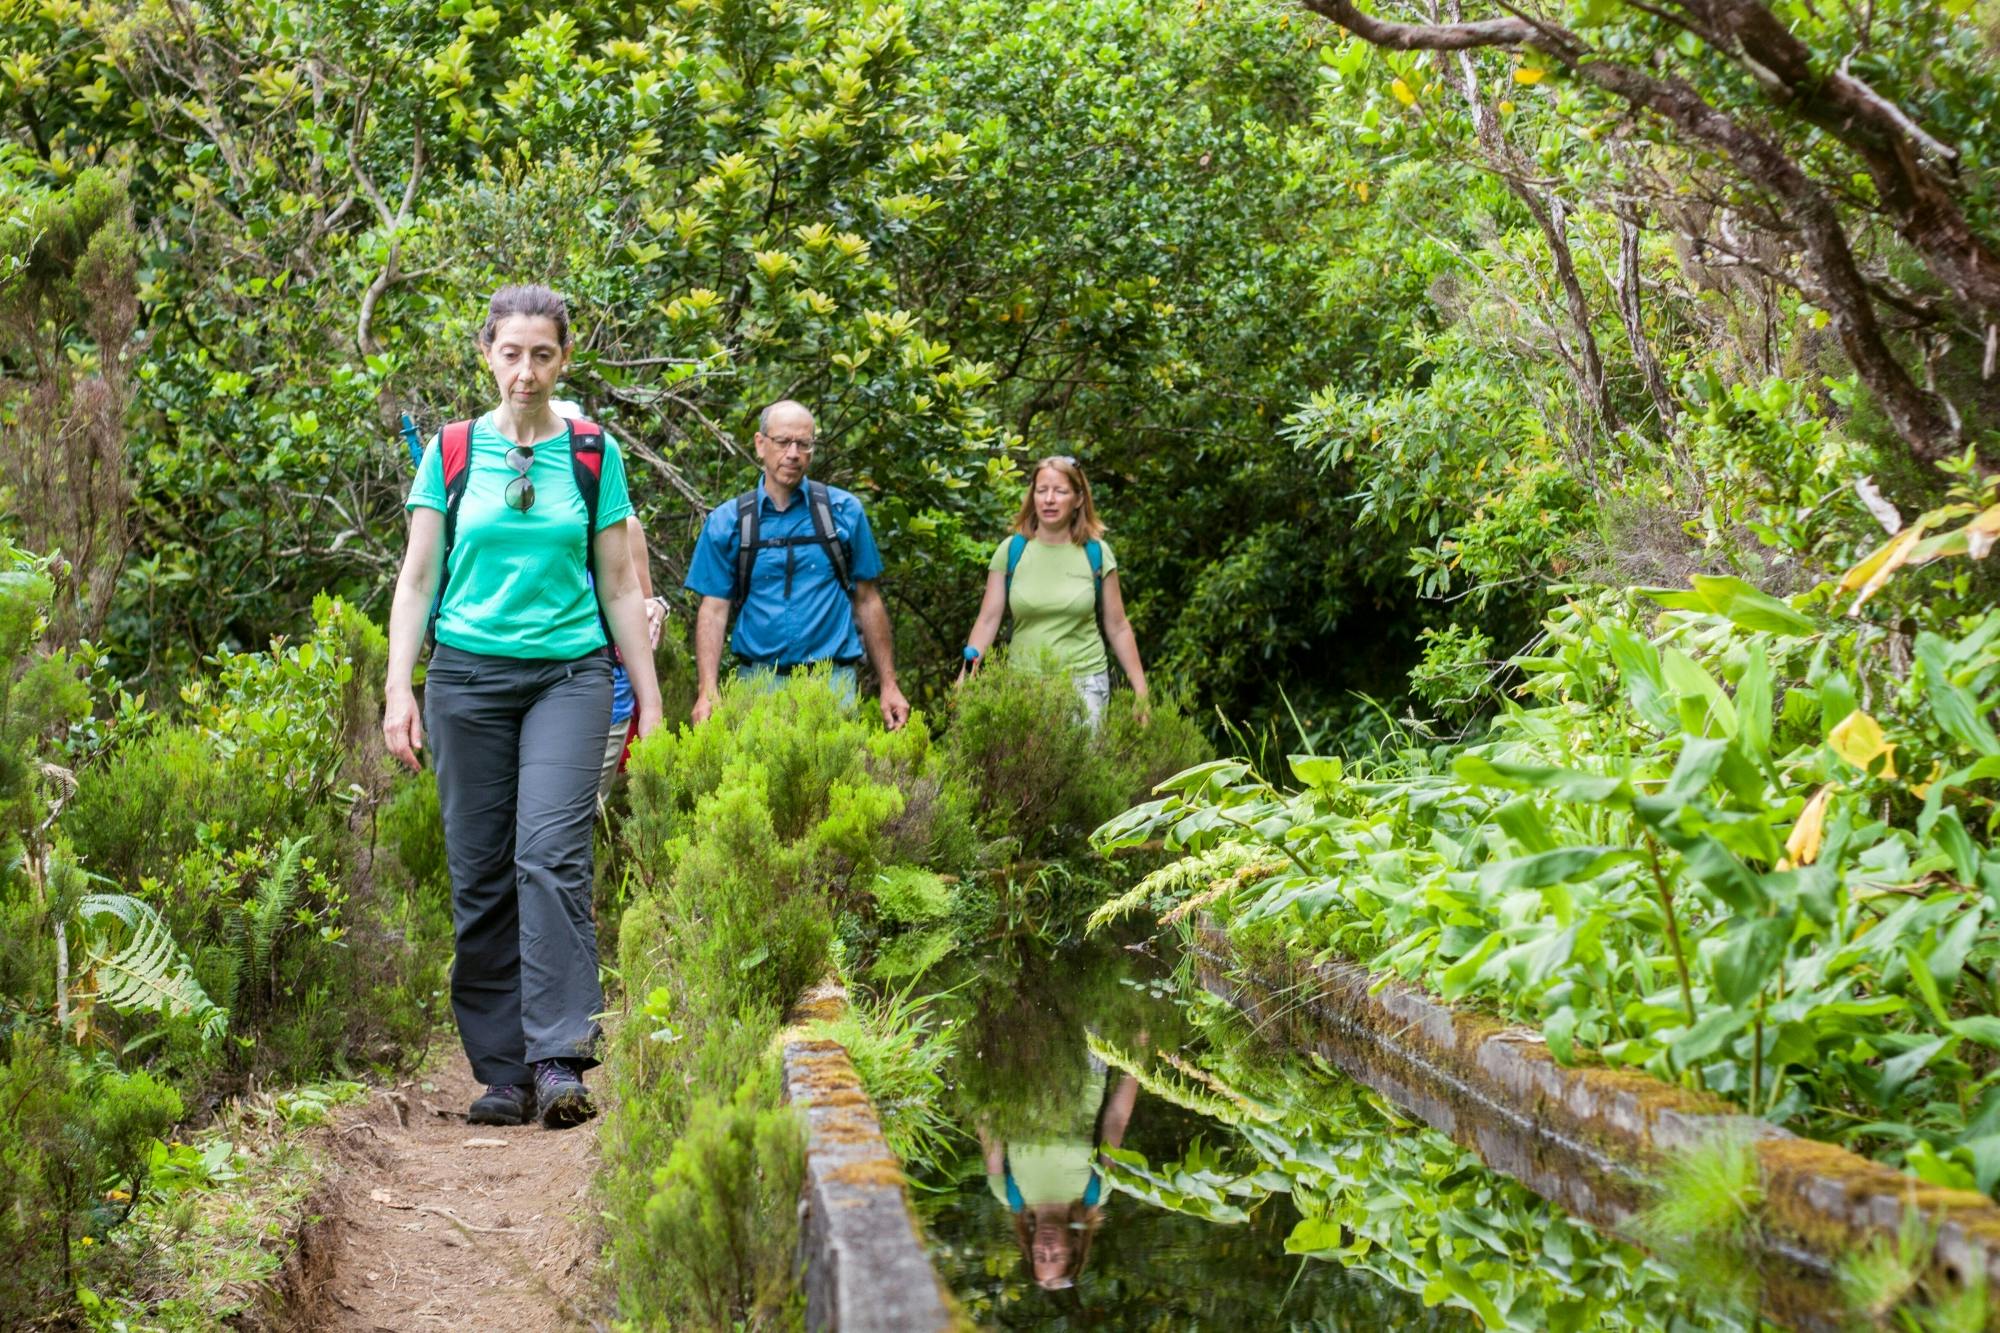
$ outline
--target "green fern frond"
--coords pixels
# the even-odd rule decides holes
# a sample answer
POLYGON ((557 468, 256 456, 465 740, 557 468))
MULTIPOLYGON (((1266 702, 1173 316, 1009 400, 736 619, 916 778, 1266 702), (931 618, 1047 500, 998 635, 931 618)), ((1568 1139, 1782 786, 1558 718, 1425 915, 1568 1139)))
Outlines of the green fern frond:
POLYGON ((158 912, 143 900, 124 894, 85 895, 77 907, 78 916, 88 924, 111 918, 125 929, 92 929, 85 951, 85 971, 92 981, 91 998, 122 1012, 148 1010, 195 1017, 207 1039, 218 1038, 226 1028, 229 1014, 210 999, 194 976, 191 965, 158 912))
POLYGON ((269 967, 273 942, 291 913, 304 879, 300 872, 303 855, 308 839, 300 836, 280 844, 276 857, 246 908, 248 931, 246 967, 238 976, 246 979, 269 967))
POLYGON ((1245 843, 1232 841, 1220 844, 1206 852, 1182 858, 1147 875, 1128 891, 1102 904, 1093 911, 1086 924, 1086 933, 1095 933, 1106 925, 1138 910, 1149 903, 1215 887, 1224 877, 1269 853, 1245 843))

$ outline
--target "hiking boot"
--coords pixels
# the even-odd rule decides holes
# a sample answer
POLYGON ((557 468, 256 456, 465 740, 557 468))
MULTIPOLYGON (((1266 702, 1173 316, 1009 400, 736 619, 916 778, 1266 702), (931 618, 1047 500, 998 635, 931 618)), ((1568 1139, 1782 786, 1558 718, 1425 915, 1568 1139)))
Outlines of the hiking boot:
POLYGON ((470 1124, 510 1126, 524 1125, 533 1117, 535 1106, 534 1088, 525 1085, 490 1085, 484 1094, 472 1102, 467 1119, 470 1124))
POLYGON ((585 1086, 572 1061, 559 1059, 535 1062, 535 1097, 541 1121, 546 1128, 559 1129, 577 1125, 593 1117, 596 1112, 585 1086))

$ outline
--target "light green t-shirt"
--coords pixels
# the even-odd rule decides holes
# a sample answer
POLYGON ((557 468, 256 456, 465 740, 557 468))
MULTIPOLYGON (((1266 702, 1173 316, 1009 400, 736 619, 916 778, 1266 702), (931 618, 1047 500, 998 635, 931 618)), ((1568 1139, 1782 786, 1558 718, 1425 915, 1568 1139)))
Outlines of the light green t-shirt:
MULTIPOLYGON (((1090 675, 1108 670, 1108 658, 1096 619, 1096 587, 1085 547, 1074 543, 1052 545, 1029 537, 1013 576, 1008 604, 1014 623, 1010 660, 1025 664, 1038 662, 1046 649, 1070 675, 1090 675)), ((1005 573, 1011 538, 1000 541, 988 569, 1005 573)), ((1109 576, 1117 567, 1110 543, 1100 541, 1103 574, 1109 576)))
MULTIPOLYGON (((438 642, 472 653, 539 660, 571 660, 605 647, 606 640, 586 565, 586 509, 573 475, 567 429, 537 443, 530 475, 536 503, 524 514, 505 505, 504 487, 518 475, 504 460, 510 444, 487 414, 474 422, 469 439, 469 476, 459 511, 436 633, 438 642)), ((620 449, 607 431, 599 488, 598 530, 626 521, 632 511, 620 449)), ((405 508, 446 509, 440 441, 434 436, 424 454, 405 508)))

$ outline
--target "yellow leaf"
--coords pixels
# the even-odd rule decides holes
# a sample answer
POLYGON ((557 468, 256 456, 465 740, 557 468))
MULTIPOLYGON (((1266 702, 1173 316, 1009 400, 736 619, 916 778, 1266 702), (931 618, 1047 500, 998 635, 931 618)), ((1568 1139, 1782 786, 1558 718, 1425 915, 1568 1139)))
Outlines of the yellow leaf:
POLYGON ((1498 105, 1499 111, 1503 114, 1512 114, 1515 109, 1515 104, 1510 100, 1503 100, 1498 105))
POLYGON ((1532 85, 1541 81, 1545 76, 1545 71, 1541 69, 1523 66, 1516 69, 1513 76, 1515 82, 1524 85, 1532 85))
POLYGON ((1903 530, 1876 552, 1846 573, 1840 584, 1841 591, 1860 590, 1848 613, 1856 616, 1864 604, 1886 585, 1897 570, 1905 564, 1924 531, 1924 523, 1920 520, 1903 530))
POLYGON ((1412 105, 1416 99, 1414 93, 1403 79, 1397 78, 1392 82, 1391 91, 1400 103, 1406 106, 1412 105))
POLYGON ((1813 864, 1816 860, 1822 844, 1825 824, 1831 796, 1838 784, 1826 783, 1812 796, 1802 810, 1785 845, 1786 857, 1791 866, 1803 866, 1813 864))
POLYGON ((1362 181, 1355 184, 1355 190, 1359 198, 1363 202, 1367 202, 1370 196, 1370 187, 1367 181, 1362 181))
POLYGON ((1827 742, 1841 759, 1866 772, 1879 756, 1883 761, 1880 776, 1891 779, 1896 776, 1893 757, 1895 746, 1887 741, 1879 723, 1860 709, 1855 709, 1828 734, 1827 742))

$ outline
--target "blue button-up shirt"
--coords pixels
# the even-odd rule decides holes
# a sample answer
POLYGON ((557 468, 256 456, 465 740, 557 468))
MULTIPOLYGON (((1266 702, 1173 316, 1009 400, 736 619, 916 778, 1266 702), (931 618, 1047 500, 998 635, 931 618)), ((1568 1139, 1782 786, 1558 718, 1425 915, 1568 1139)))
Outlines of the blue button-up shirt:
MULTIPOLYGON (((787 548, 768 548, 757 551, 748 594, 736 622, 730 645, 741 660, 778 665, 860 658, 863 650, 850 599, 838 583, 827 548, 815 543, 787 548), (788 592, 787 559, 792 563, 788 592)), ((703 597, 733 599, 739 537, 734 499, 712 510, 699 537, 684 586, 703 597)), ((882 560, 861 502, 848 491, 826 486, 835 530, 850 550, 850 577, 857 582, 875 580, 882 574, 882 560)), ((760 477, 756 490, 759 507, 758 541, 813 535, 812 518, 802 483, 782 512, 774 506, 760 477)))

